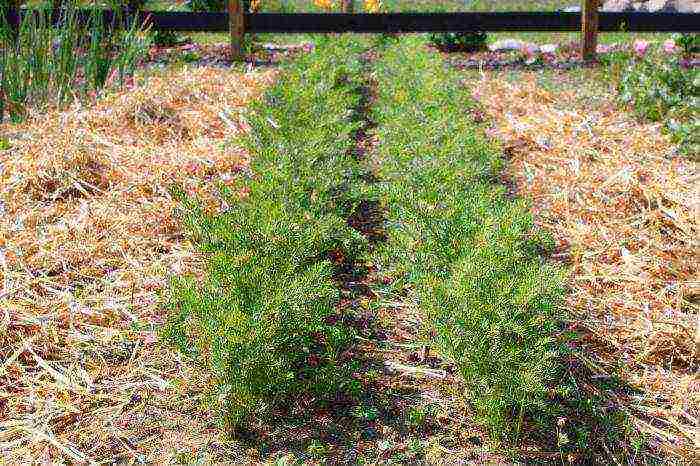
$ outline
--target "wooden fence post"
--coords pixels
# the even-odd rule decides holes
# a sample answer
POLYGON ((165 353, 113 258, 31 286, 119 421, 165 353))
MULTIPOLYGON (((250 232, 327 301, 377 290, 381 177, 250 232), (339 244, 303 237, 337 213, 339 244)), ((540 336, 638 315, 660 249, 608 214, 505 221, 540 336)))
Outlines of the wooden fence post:
POLYGON ((0 10, 0 14, 4 14, 6 15, 2 20, 6 23, 9 28, 10 38, 14 41, 18 36, 21 23, 20 11, 21 5, 21 0, 9 0, 0 10))
POLYGON ((57 24, 60 20, 61 16, 61 12, 64 4, 64 0, 52 0, 52 9, 50 17, 51 24, 57 24))
POLYGON ((230 37, 231 59, 235 61, 239 61, 243 59, 242 52, 242 47, 245 30, 245 23, 244 25, 245 14, 240 0, 228 0, 229 29, 230 37))
POLYGON ((343 13, 350 13, 348 14, 354 13, 354 0, 341 0, 342 10, 343 13))
POLYGON ((597 47, 597 39, 599 19, 598 12, 599 0, 583 0, 582 15, 582 54, 584 61, 592 61, 596 59, 597 47))

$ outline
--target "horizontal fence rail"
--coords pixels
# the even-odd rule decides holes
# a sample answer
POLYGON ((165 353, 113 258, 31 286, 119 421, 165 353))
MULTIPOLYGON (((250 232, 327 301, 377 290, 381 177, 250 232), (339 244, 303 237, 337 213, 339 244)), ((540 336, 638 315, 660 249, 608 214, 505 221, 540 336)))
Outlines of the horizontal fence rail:
MULTIPOLYGON (((290 15, 276 14, 258 14, 247 17, 247 29, 253 32, 352 32, 370 33, 393 32, 459 32, 482 31, 486 32, 531 31, 579 31, 581 27, 581 15, 577 13, 500 13, 444 13, 428 14, 400 13, 378 14, 294 14, 290 15)), ((599 30, 608 32, 621 31, 700 32, 700 14, 642 13, 601 13, 599 30)))
MULTIPOLYGON (((364 33, 425 32, 468 32, 472 31, 495 32, 526 32, 547 31, 556 32, 581 31, 581 13, 549 12, 468 12, 464 13, 388 13, 384 14, 298 13, 291 14, 263 13, 245 15, 245 31, 252 33, 334 33, 349 32, 364 33)), ((700 14, 623 12, 619 13, 600 12, 598 31, 603 32, 700 32, 700 14)), ((228 13, 159 12, 142 11, 134 15, 154 30, 179 31, 225 32, 229 30, 228 13)), ((110 23, 123 14, 105 10, 103 16, 106 22, 110 23)), ((11 24, 19 19, 16 11, 10 11, 7 16, 11 24)), ((20 16, 37 13, 37 10, 21 10, 20 16)), ((92 13, 81 9, 79 16, 87 18, 92 13)), ((54 13, 53 19, 57 20, 60 15, 54 13)))

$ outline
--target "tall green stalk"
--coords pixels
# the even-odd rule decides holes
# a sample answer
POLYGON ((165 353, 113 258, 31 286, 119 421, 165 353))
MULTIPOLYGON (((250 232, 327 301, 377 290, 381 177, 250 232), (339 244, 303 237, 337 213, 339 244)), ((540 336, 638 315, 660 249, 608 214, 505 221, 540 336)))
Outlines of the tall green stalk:
POLYGON ((59 21, 52 25, 47 10, 39 10, 34 14, 25 14, 16 34, 7 22, 4 14, 0 15, 0 122, 7 115, 13 121, 22 120, 30 108, 42 108, 48 105, 64 106, 90 92, 98 92, 111 82, 110 78, 115 77, 120 84, 126 76, 133 73, 139 61, 144 57, 148 44, 146 33, 139 24, 117 18, 112 25, 105 25, 101 8, 93 7, 85 21, 80 21, 75 0, 64 2, 59 21))

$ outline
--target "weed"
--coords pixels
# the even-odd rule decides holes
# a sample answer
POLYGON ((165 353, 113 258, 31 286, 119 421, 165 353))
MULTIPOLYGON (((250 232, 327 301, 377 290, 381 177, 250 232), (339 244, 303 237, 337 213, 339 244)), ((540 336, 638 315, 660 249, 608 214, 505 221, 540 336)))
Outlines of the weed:
POLYGON ((321 442, 314 439, 309 444, 307 448, 307 453, 313 458, 320 459, 327 455, 329 451, 329 447, 325 445, 321 442))
POLYGON ((351 411, 351 415, 358 420, 366 422, 370 422, 376 420, 378 416, 378 411, 375 407, 371 406, 355 406, 351 411))
POLYGON ((418 429, 424 425, 427 419, 428 413, 423 407, 411 407, 408 412, 407 416, 407 420, 410 427, 414 429, 418 429))

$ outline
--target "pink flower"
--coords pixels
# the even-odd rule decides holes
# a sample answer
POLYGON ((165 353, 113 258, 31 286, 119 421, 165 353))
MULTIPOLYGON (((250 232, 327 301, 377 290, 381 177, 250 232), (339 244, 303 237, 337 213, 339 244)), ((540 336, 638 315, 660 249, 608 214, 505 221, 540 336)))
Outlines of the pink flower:
POLYGON ((118 70, 117 69, 113 69, 110 73, 106 81, 106 82, 111 84, 115 82, 117 78, 118 74, 118 70))
POLYGON ((635 52, 639 57, 643 57, 647 51, 649 46, 649 42, 648 41, 640 40, 636 40, 634 43, 634 48, 635 52))
POLYGON ((664 52, 668 54, 672 54, 676 52, 676 44, 674 40, 672 39, 668 39, 664 42, 663 46, 664 52))
POLYGON ((521 50, 527 58, 528 57, 532 57, 540 51, 540 49, 537 45, 528 43, 523 45, 521 49, 521 50))

